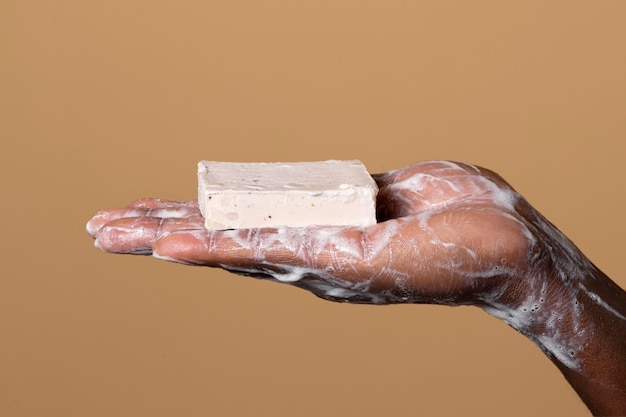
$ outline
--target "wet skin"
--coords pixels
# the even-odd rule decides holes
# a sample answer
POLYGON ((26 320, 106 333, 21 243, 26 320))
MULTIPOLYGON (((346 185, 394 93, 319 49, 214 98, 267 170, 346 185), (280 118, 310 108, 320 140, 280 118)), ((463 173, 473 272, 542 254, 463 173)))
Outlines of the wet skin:
POLYGON ((593 413, 599 415, 626 415, 626 293, 590 262, 580 250, 495 173, 473 165, 443 161, 429 161, 373 176, 379 187, 377 206, 378 224, 368 227, 329 227, 279 228, 215 231, 206 230, 196 201, 180 202, 152 198, 136 200, 126 207, 99 212, 88 222, 87 229, 100 250, 114 253, 151 254, 157 258, 185 264, 223 268, 232 272, 289 283, 332 301, 379 304, 402 303, 433 303, 449 305, 474 305, 501 319, 536 343, 557 366, 593 413))

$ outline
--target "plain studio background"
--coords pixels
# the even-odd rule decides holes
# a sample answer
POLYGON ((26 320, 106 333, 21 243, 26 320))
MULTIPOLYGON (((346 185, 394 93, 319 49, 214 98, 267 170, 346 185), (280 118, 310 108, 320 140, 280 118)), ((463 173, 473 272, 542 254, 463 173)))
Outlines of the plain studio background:
POLYGON ((2 139, 2 223, 0 287, 0 414, 7 416, 290 416, 351 415, 584 416, 589 413, 559 373, 535 346, 507 326, 475 308, 422 306, 355 306, 327 303, 301 290, 202 268, 184 267, 144 257, 106 255, 95 249, 84 231, 85 222, 99 209, 123 205, 139 196, 196 199, 196 162, 201 159, 232 161, 280 161, 360 159, 375 173, 427 159, 451 159, 477 163, 499 172, 575 242, 602 269, 624 288, 626 263, 623 253, 626 120, 626 1, 540 2, 295 1, 2 1, 0 5, 0 135, 2 139))

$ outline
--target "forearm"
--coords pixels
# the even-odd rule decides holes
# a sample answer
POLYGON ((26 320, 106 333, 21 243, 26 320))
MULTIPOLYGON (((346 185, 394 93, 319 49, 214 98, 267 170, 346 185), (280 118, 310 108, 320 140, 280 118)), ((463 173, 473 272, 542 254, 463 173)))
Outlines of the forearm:
MULTIPOLYGON (((563 320, 575 326, 573 337, 570 338, 571 343, 578 345, 578 350, 569 356, 573 361, 563 361, 548 350, 547 354, 560 369, 564 376, 595 415, 626 415, 626 293, 605 275, 595 268, 584 280, 576 284, 576 290, 570 295, 565 295, 561 304, 566 305, 568 299, 572 300, 563 320)), ((542 325, 538 325, 532 337, 546 332, 542 325)), ((545 347, 539 345, 546 351, 545 347)))
POLYGON ((503 320, 537 344, 559 369, 594 415, 626 415, 626 292, 591 264, 567 269, 567 274, 551 262, 551 270, 519 280, 514 286, 514 290, 504 295, 496 302, 489 302, 484 308, 487 312, 503 320))

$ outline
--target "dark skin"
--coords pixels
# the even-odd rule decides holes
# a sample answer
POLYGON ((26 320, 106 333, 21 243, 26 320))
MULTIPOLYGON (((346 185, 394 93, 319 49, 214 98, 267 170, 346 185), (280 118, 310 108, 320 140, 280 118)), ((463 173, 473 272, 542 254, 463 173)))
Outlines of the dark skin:
POLYGON ((402 303, 432 303, 450 305, 474 305, 501 319, 537 344, 560 370, 594 415, 626 415, 626 292, 591 263, 581 251, 495 173, 469 164, 431 161, 373 176, 378 184, 377 224, 366 228, 351 227, 266 228, 244 230, 212 231, 206 230, 196 202, 179 202, 157 199, 140 199, 123 208, 99 212, 89 223, 87 229, 100 249, 114 253, 151 254, 158 258, 185 264, 222 268, 236 273, 290 283, 331 301, 379 304, 402 303))

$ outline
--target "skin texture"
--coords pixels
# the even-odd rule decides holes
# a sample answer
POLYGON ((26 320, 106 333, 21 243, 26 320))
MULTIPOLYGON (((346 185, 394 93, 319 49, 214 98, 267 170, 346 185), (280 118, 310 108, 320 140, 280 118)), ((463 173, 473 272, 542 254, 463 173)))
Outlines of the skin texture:
POLYGON ((429 161, 373 176, 379 186, 377 205, 378 224, 368 227, 311 227, 208 231, 195 201, 180 202, 158 199, 139 199, 124 208, 101 211, 88 222, 87 229, 100 250, 113 253, 150 254, 157 258, 184 264, 222 268, 235 273, 289 283, 330 301, 378 304, 405 303, 432 303, 448 305, 474 305, 499 318, 530 339, 549 357, 595 415, 626 415, 626 293, 598 269, 561 233, 495 173, 472 165, 445 161, 429 161))

